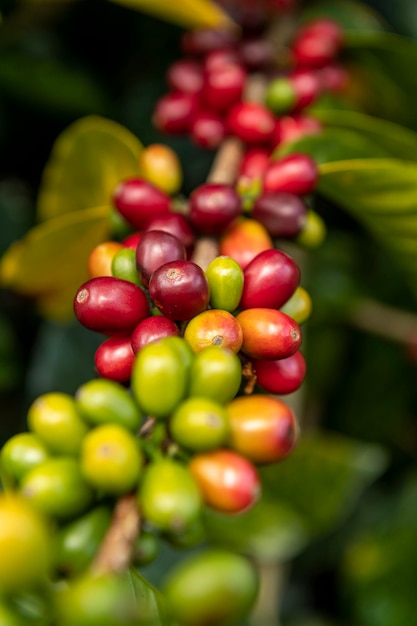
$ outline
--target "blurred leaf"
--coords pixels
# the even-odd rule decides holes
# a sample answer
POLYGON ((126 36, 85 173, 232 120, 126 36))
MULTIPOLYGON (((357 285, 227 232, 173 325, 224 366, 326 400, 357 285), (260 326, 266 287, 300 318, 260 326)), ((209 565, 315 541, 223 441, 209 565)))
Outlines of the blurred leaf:
POLYGON ((302 438, 293 453, 282 463, 261 468, 260 472, 264 487, 265 497, 293 508, 302 518, 308 531, 314 535, 328 532, 341 523, 354 506, 362 493, 384 470, 387 464, 387 457, 382 448, 326 433, 302 438))
POLYGON ((109 233, 109 206, 103 206, 65 214, 49 220, 31 229, 23 239, 13 244, 0 260, 0 281, 3 286, 24 294, 38 297, 48 317, 66 319, 72 315, 73 298, 76 290, 88 277, 87 266, 88 257, 93 247, 107 238, 109 233))
POLYGON ((275 502, 263 497, 255 506, 248 511, 234 516, 207 511, 205 518, 205 523, 208 540, 212 543, 247 554, 260 562, 280 562, 292 558, 302 550, 308 541, 308 535, 303 521, 298 514, 284 503, 275 502))
POLYGON ((77 121, 64 130, 57 139, 45 168, 38 199, 38 214, 40 219, 44 220, 67 212, 101 206, 109 204, 116 185, 123 179, 139 174, 139 157, 142 147, 137 138, 124 127, 113 121, 97 116, 88 116, 77 121))
POLYGON ((55 113, 58 111, 66 114, 77 115, 83 115, 92 110, 104 113, 107 109, 106 97, 94 81, 79 68, 72 68, 66 64, 50 59, 32 57, 12 50, 2 50, 0 57, 0 90, 16 99, 55 113))
POLYGON ((137 626, 162 626, 167 623, 164 607, 163 595, 145 579, 137 570, 130 568, 127 573, 127 576, 130 580, 139 610, 140 618, 137 626))
POLYGON ((382 22, 381 18, 373 9, 361 2, 356 2, 352 0, 319 0, 315 2, 308 3, 308 7, 303 10, 302 17, 303 21, 307 21, 319 17, 324 17, 336 20, 346 29, 357 31, 382 30, 382 22))
POLYGON ((159 18, 178 24, 183 27, 188 28, 208 28, 231 27, 232 23, 230 19, 221 9, 216 3, 209 0, 177 0, 173 2, 170 0, 110 0, 116 3, 138 11, 142 11, 154 15, 159 18))

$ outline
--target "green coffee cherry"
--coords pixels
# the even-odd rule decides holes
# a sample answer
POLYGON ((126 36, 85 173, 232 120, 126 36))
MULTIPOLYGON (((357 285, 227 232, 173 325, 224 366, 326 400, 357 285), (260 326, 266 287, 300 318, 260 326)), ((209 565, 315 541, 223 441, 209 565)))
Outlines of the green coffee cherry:
POLYGON ((265 96, 265 103, 267 107, 277 115, 281 115, 292 111, 295 105, 296 105, 297 97, 294 87, 289 79, 285 77, 279 77, 269 82, 265 96))
POLYGON ((288 315, 298 323, 299 325, 303 323, 310 317, 312 310, 312 301, 308 292, 303 287, 299 286, 289 300, 279 309, 284 313, 288 315))
POLYGON ((209 284, 210 294, 210 303, 212 308, 225 310, 232 313, 238 307, 242 294, 244 278, 243 270, 235 260, 227 256, 218 256, 210 262, 205 272, 209 284))
POLYGON ((158 555, 160 550, 160 540, 155 534, 148 532, 142 531, 135 540, 133 548, 133 562, 136 566, 141 567, 145 566, 153 562, 158 555))
POLYGON ((126 247, 115 254, 111 263, 111 270, 112 276, 118 278, 129 281, 141 287, 141 282, 136 267, 136 252, 131 248, 126 247))
POLYGON ((247 616, 255 601, 258 587, 257 575, 249 561, 240 555, 220 550, 212 550, 194 555, 185 560, 170 573, 164 585, 163 590, 167 603, 167 610, 173 622, 182 626, 205 626, 210 623, 219 626, 229 626, 242 624, 247 616))
POLYGON ((134 399, 127 390, 120 384, 114 381, 99 378, 88 381, 78 388, 75 398, 77 408, 85 421, 94 426, 106 424, 117 424, 133 432, 137 431, 140 425, 142 417, 138 406, 134 399))
POLYGON ((201 511, 202 503, 200 492, 191 474, 183 464, 172 459, 164 458, 153 462, 146 469, 138 493, 138 500, 144 519, 160 530, 177 534, 181 534, 198 519, 201 511))
POLYGON ((24 626, 23 622, 20 618, 16 612, 12 607, 7 605, 5 601, 0 601, 0 626, 24 626))
POLYGON ((202 397, 192 397, 183 401, 177 408, 169 420, 169 430, 173 440, 182 446, 192 451, 205 451, 221 447, 226 444, 229 433, 228 418, 226 409, 223 406, 211 399, 202 397))
POLYGON ((221 404, 225 404, 235 397, 240 387, 242 375, 242 367, 239 357, 230 350, 226 348, 222 348, 214 346, 209 346, 196 353, 190 371, 190 384, 189 395, 209 398, 221 404))
POLYGON ((303 229, 297 236, 294 241, 307 249, 313 249, 319 247, 325 239, 327 232, 326 224, 320 215, 311 209, 307 211, 307 218, 303 229))
POLYGON ((46 446, 36 434, 27 432, 14 435, 6 442, 1 451, 1 467, 7 477, 17 482, 19 482, 29 470, 46 460, 50 455, 46 446))
POLYGON ((83 420, 77 409, 74 398, 67 394, 54 392, 42 395, 35 400, 30 407, 28 413, 27 418, 29 429, 35 433, 53 453, 65 455, 77 455, 83 438, 88 431, 88 427, 83 420))

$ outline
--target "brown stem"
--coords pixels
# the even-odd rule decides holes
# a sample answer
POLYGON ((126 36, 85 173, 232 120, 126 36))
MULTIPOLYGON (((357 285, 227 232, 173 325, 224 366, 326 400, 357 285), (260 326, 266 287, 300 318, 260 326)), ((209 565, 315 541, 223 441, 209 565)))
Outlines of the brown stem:
POLYGON ((360 329, 380 336, 393 341, 408 345, 416 341, 417 337, 417 316, 416 314, 397 309, 369 299, 364 299, 358 301, 353 307, 348 320, 355 326, 360 329))

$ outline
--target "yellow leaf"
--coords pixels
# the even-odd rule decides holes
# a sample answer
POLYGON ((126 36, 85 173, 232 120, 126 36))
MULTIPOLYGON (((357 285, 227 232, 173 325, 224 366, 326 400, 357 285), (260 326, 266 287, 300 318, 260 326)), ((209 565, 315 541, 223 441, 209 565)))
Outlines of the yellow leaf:
POLYGON ((235 27, 234 23, 226 13, 214 2, 210 0, 111 0, 114 2, 132 9, 152 14, 161 19, 175 23, 186 28, 228 28, 235 27))
POLYGON ((43 173, 38 199, 38 216, 41 221, 69 212, 110 204, 113 190, 121 180, 139 174, 139 156, 143 147, 138 139, 124 127, 113 121, 97 116, 88 116, 78 120, 65 129, 57 139, 43 173))
POLYGON ((49 317, 62 319, 71 315, 74 295, 78 287, 88 279, 87 266, 88 256, 94 247, 109 237, 109 206, 101 206, 65 214, 51 219, 32 228, 23 239, 11 245, 0 261, 0 284, 19 293, 38 298, 41 310, 49 317))

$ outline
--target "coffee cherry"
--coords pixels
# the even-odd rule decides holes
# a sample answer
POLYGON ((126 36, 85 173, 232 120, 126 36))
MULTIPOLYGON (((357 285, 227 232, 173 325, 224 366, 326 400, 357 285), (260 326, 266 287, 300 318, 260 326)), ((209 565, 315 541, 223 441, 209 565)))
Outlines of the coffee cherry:
POLYGON ((27 418, 29 429, 35 433, 44 443, 51 452, 64 455, 78 455, 81 443, 88 430, 87 426, 83 420, 72 396, 62 393, 46 393, 37 398, 29 408, 27 418))
POLYGON ((153 533, 141 530, 140 533, 134 541, 132 563, 139 568, 147 565, 153 562, 160 552, 161 542, 159 538, 153 533))
POLYGON ((136 266, 136 252, 130 247, 123 246, 114 256, 111 262, 111 276, 131 282, 141 287, 141 283, 136 266))
POLYGON ((327 231, 325 223, 321 216, 311 209, 307 211, 306 221, 302 230, 296 237, 296 242, 308 249, 315 248, 322 244, 326 236, 327 231))
POLYGON ((225 408, 220 404, 210 399, 201 397, 192 397, 185 400, 179 405, 172 415, 169 421, 169 431, 171 436, 175 442, 189 450, 194 451, 205 451, 217 448, 226 445, 229 431, 228 418, 225 408))
POLYGON ((265 226, 270 234, 274 237, 287 238, 294 238, 301 232, 305 225, 307 220, 307 208, 304 202, 299 196, 285 192, 264 192, 255 199, 251 213, 251 216, 265 226))
POLYGON ((293 319, 297 324, 301 325, 310 317, 312 310, 312 302, 309 293, 299 285, 290 299, 279 309, 284 313, 293 319))
POLYGON ((181 42, 181 46, 184 53, 195 56, 200 56, 205 55, 214 50, 228 48, 232 48, 235 44, 237 40, 237 34, 229 30, 212 29, 208 28, 203 28, 201 29, 191 30, 184 33, 181 42))
POLYGON ((240 101, 242 97, 247 75, 245 69, 238 62, 221 65, 214 70, 206 73, 202 94, 202 98, 205 104, 209 109, 221 112, 225 112, 236 103, 240 101))
POLYGON ((138 504, 145 520, 153 526, 162 531, 180 534, 195 523, 201 512, 202 502, 199 489, 191 473, 182 463, 169 458, 163 458, 152 462, 146 468, 138 492, 138 504))
POLYGON ((179 328, 172 320, 162 315, 154 315, 146 318, 139 323, 132 333, 130 340, 133 351, 136 354, 146 345, 157 341, 165 337, 174 336, 179 336, 179 328))
POLYGON ((297 93, 291 81, 288 77, 284 76, 273 79, 268 84, 265 95, 265 105, 276 115, 281 115, 292 111, 296 107, 297 101, 297 93))
POLYGON ((139 166, 141 174, 146 180, 167 194, 171 196, 179 191, 182 185, 183 175, 180 161, 174 150, 165 144, 155 143, 149 145, 141 151, 139 158, 139 166))
POLYGON ((239 64, 240 58, 237 52, 232 48, 218 48, 206 54, 204 58, 203 65, 204 71, 207 73, 211 73, 216 72, 220 70, 226 66, 239 64))
POLYGON ((170 261, 182 260, 186 259, 186 249, 182 242, 175 236, 162 230, 150 230, 144 233, 137 247, 136 254, 136 262, 138 273, 143 284, 147 287, 149 284, 149 280, 153 272, 161 266, 170 261))
POLYGON ((189 466, 190 471, 197 483, 202 494, 204 501, 209 507, 224 513, 238 513, 248 509, 258 500, 260 493, 260 480, 254 465, 246 458, 232 450, 219 449, 194 455, 190 461, 189 466))
POLYGON ((51 568, 51 546, 49 536, 49 529, 44 519, 24 500, 16 494, 0 494, 0 552, 2 556, 0 560, 0 587, 3 593, 13 593, 32 589, 40 584, 45 584, 51 568))
POLYGON ((158 130, 170 134, 182 134, 188 132, 198 108, 198 98, 193 94, 186 93, 177 91, 168 93, 161 97, 156 103, 152 119, 153 123, 158 130))
POLYGON ((295 153, 270 163, 265 172, 263 180, 263 188, 264 192, 285 192, 297 195, 305 195, 311 193, 314 189, 318 180, 318 171, 317 166, 313 159, 308 155, 300 153, 295 153))
POLYGON ((178 566, 170 572, 163 585, 163 591, 167 604, 167 610, 170 617, 174 622, 186 626, 205 626, 212 623, 218 626, 230 626, 244 623, 256 599, 258 587, 257 573, 248 559, 242 556, 234 553, 221 550, 210 550, 191 555, 178 566))
POLYGON ((349 75, 346 68, 336 63, 331 63, 318 70, 318 75, 323 91, 327 91, 332 93, 339 94, 345 90, 349 82, 349 75))
POLYGON ((305 25, 298 33, 291 47, 297 65, 318 68, 324 67, 332 61, 338 54, 342 45, 344 37, 343 32, 338 23, 327 19, 319 19, 305 25))
POLYGON ((197 352, 208 346, 225 347, 237 354, 241 347, 243 339, 242 330, 236 318, 232 314, 227 311, 219 309, 211 309, 201 313, 190 320, 187 325, 184 332, 184 337, 195 352, 197 352))
POLYGON ((236 354, 227 348, 221 348, 214 346, 209 346, 196 353, 190 367, 190 381, 189 396, 206 397, 222 404, 227 402, 234 398, 238 391, 241 383, 242 373, 242 366, 240 360, 236 354))
POLYGON ((253 360, 252 365, 257 378, 257 384, 264 390, 270 393, 281 395, 292 393, 296 391, 301 385, 305 377, 306 371, 306 364, 302 353, 298 350, 292 355, 286 358, 277 360, 253 360))
MULTIPOLYGON (((186 396, 189 382, 189 377, 187 365, 182 355, 174 345, 169 343, 167 338, 144 346, 137 354, 132 373, 131 385, 133 394, 144 414, 160 418, 165 418, 169 416, 186 396)), ((186 342, 181 337, 181 342, 186 342)))
POLYGON ((93 492, 82 475, 78 460, 68 457, 58 457, 46 460, 32 469, 24 476, 21 486, 21 493, 34 507, 42 513, 60 520, 70 519, 84 512, 93 500, 93 492))
POLYGON ((144 458, 139 446, 139 440, 127 430, 117 424, 105 424, 95 428, 89 432, 84 439, 80 459, 81 470, 85 479, 92 487, 107 494, 120 495, 131 491, 137 483, 141 474, 144 458))
POLYGON ((273 248, 273 242, 267 230, 258 220, 245 218, 233 224, 229 227, 221 238, 219 244, 219 251, 221 256, 228 256, 235 260, 243 270, 248 264, 254 258, 261 252, 273 248))
POLYGON ((166 77, 168 84, 172 90, 197 95, 201 92, 204 82, 203 70, 201 64, 194 60, 184 58, 174 62, 169 66, 166 77))
POLYGON ((100 244, 93 249, 89 256, 87 264, 88 272, 90 278, 102 276, 112 276, 112 270, 111 270, 113 258, 119 251, 123 249, 123 245, 121 243, 113 241, 108 241, 100 244))
POLYGON ((218 256, 210 262, 205 271, 205 273, 209 286, 211 308, 233 312, 237 307, 241 298, 243 287, 244 276, 243 271, 239 264, 233 258, 226 256, 218 256))
POLYGON ((162 314, 175 321, 187 321, 194 317, 207 308, 209 301, 209 290, 207 280, 203 271, 200 267, 191 261, 181 260, 165 263, 152 273, 149 284, 149 293, 154 303, 162 314))
POLYGON ((218 147, 226 136, 226 128, 222 117, 217 113, 213 111, 198 111, 194 117, 190 130, 190 139, 198 146, 207 149, 214 149, 218 147))
POLYGON ((301 345, 302 338, 300 329, 294 320, 280 311, 274 309, 264 308, 251 308, 238 313, 237 318, 242 327, 243 337, 242 351, 249 357, 259 359, 269 359, 273 360, 289 356, 295 352, 301 345))
POLYGON ((272 139, 275 125, 274 115, 264 105, 252 102, 241 102, 233 107, 228 114, 226 123, 228 131, 249 145, 270 143, 272 139))
POLYGON ((239 307, 240 309, 263 308, 278 309, 290 298, 300 283, 300 271, 298 266, 288 254, 276 249, 271 249, 260 253, 245 267, 243 291, 239 307))
POLYGON ((40 437, 33 433, 23 432, 15 435, 8 439, 1 450, 0 461, 2 470, 8 478, 14 481, 19 482, 29 470, 45 461, 51 455, 47 447, 40 437))
POLYGON ((127 390, 121 385, 114 381, 102 379, 93 379, 79 386, 75 395, 75 400, 77 408, 83 418, 89 425, 93 426, 109 424, 116 424, 135 433, 141 424, 141 415, 138 407, 135 401, 127 390))
POLYGON ((322 83, 317 72, 309 69, 300 68, 293 71, 289 76, 290 82, 295 94, 294 112, 299 112, 315 102, 322 93, 322 83))
POLYGON ((130 380, 134 359, 134 353, 132 347, 130 337, 111 337, 100 344, 95 353, 94 358, 95 368, 98 374, 104 378, 117 382, 123 383, 130 380))
POLYGON ((256 36, 244 38, 239 45, 239 55, 244 65, 251 71, 265 70, 273 64, 276 54, 273 44, 264 37, 256 36))
POLYGON ((271 463, 279 461, 288 455, 294 447, 297 434, 296 420, 293 412, 285 403, 271 396, 255 394, 251 396, 240 396, 227 405, 230 428, 230 434, 229 445, 235 450, 257 464, 262 463, 271 463))
POLYGON ((171 201, 170 197, 160 189, 153 185, 149 182, 141 178, 132 178, 121 182, 114 191, 113 197, 113 201, 117 209, 120 213, 129 223, 134 229, 142 229, 148 219, 152 216, 163 214, 169 212, 171 201))
POLYGON ((259 178, 260 179, 263 175, 269 162, 270 155, 270 151, 265 148, 254 147, 246 150, 246 151, 240 164, 239 173, 239 178, 243 178, 251 180, 259 178))
POLYGON ((125 335, 130 333, 137 324, 149 314, 149 306, 145 293, 136 285, 128 281, 112 277, 100 277, 89 280, 78 288, 74 301, 74 312, 79 322, 85 327, 93 331, 102 333, 106 335, 125 335))
POLYGON ((205 183, 194 190, 190 196, 190 201, 189 205, 190 213, 190 220, 194 227, 200 232, 207 234, 219 234, 235 220, 242 212, 242 205, 241 198, 231 185, 216 183, 205 183))
POLYGON ((286 115, 276 119, 273 144, 276 146, 291 142, 311 134, 319 133, 323 127, 319 121, 306 115, 295 114, 293 115, 286 115))
POLYGON ((177 213, 171 212, 163 215, 152 217, 146 222, 145 231, 164 231, 178 238, 182 243, 186 249, 190 249, 194 242, 195 235, 187 216, 177 213))
POLYGON ((131 249, 135 252, 140 240, 141 240, 142 236, 142 231, 136 231, 125 237, 125 238, 122 242, 125 247, 131 249))

